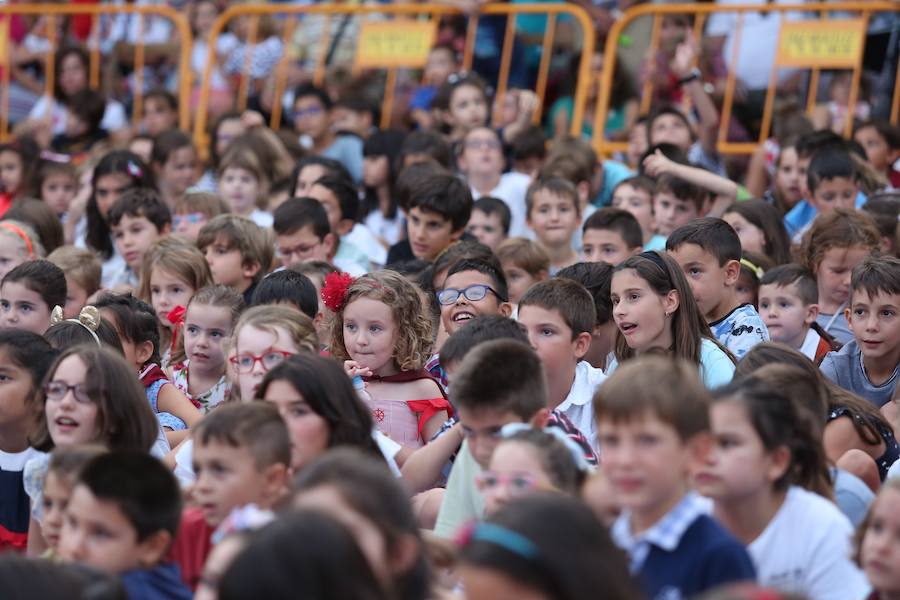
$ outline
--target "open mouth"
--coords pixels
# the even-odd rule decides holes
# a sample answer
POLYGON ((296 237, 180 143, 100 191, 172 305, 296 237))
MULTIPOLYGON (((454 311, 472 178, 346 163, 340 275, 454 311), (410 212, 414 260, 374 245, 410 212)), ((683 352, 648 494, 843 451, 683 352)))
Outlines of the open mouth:
POLYGON ((460 312, 455 314, 454 314, 452 318, 452 322, 459 323, 466 322, 475 318, 477 316, 469 312, 460 312))
POLYGON ((637 325, 632 323, 622 323, 618 326, 623 335, 628 335, 634 331, 637 327, 637 325))
POLYGON ((69 417, 62 416, 56 418, 54 422, 59 427, 66 429, 71 429, 76 427, 80 424, 73 419, 69 417))

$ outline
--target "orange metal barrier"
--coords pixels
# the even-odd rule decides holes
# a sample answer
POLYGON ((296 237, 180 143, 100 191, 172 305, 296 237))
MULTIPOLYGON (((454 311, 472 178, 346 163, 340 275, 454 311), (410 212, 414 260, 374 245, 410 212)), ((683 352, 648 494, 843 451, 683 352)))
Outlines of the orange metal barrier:
MULTIPOLYGON (((280 99, 285 92, 289 59, 287 50, 301 16, 318 14, 327 16, 323 37, 316 42, 326 49, 330 41, 334 17, 341 15, 383 15, 390 18, 403 17, 437 19, 443 16, 461 14, 457 8, 438 4, 319 4, 302 6, 277 4, 260 5, 240 4, 229 7, 215 22, 212 27, 205 70, 202 78, 194 124, 194 139, 199 149, 207 148, 208 105, 210 96, 210 81, 216 61, 215 42, 231 20, 241 16, 251 16, 247 37, 247 47, 253 46, 257 41, 257 29, 261 15, 283 15, 287 18, 282 29, 281 37, 285 50, 274 71, 274 99, 270 124, 273 129, 279 128, 283 117, 280 99)), ((501 103, 506 92, 512 56, 516 15, 548 15, 548 20, 544 36, 535 92, 542 101, 546 92, 556 23, 561 16, 568 16, 580 25, 582 38, 581 52, 571 129, 574 135, 580 132, 584 116, 584 108, 590 77, 590 60, 595 48, 595 36, 591 19, 583 9, 573 4, 490 4, 484 6, 479 14, 468 16, 468 32, 462 66, 467 70, 471 68, 478 16, 509 15, 500 60, 500 69, 496 91, 497 101, 501 103)), ((390 67, 386 69, 385 92, 382 103, 382 126, 386 126, 390 119, 398 68, 390 67)), ((240 81, 237 103, 238 108, 243 109, 246 105, 249 88, 249 77, 243 76, 240 81)), ((314 72, 314 81, 320 83, 325 79, 325 54, 324 50, 319 56, 314 72)), ((249 69, 251 55, 245 56, 245 74, 249 69)), ((536 122, 540 117, 540 108, 535 117, 536 122)))
MULTIPOLYGON (((862 20, 864 31, 872 14, 878 12, 894 12, 898 10, 897 2, 860 0, 851 2, 815 3, 786 5, 778 4, 727 5, 693 3, 689 4, 645 4, 634 6, 613 24, 608 35, 604 55, 604 62, 594 121, 594 146, 598 153, 607 156, 616 151, 625 151, 627 143, 610 141, 605 138, 604 129, 608 114, 619 41, 626 27, 641 17, 653 17, 653 26, 648 54, 653 57, 658 49, 662 18, 665 14, 693 15, 695 19, 695 34, 698 40, 709 15, 713 13, 737 13, 738 19, 731 56, 725 57, 728 71, 718 130, 718 150, 724 154, 751 154, 770 135, 778 66, 773 67, 765 103, 759 140, 755 142, 737 143, 728 141, 727 136, 734 103, 736 84, 735 71, 745 15, 758 12, 792 12, 819 13, 822 19, 827 19, 830 13, 837 11, 852 12, 862 20)), ((850 116, 855 113, 859 92, 859 86, 862 69, 862 50, 852 67, 852 84, 848 103, 850 116)), ((806 103, 807 113, 811 114, 816 104, 820 67, 811 67, 810 83, 806 103)), ((890 121, 896 125, 900 111, 900 66, 898 71, 892 98, 890 121)), ((641 97, 641 111, 644 115, 649 110, 654 85, 649 78, 643 87, 641 97)), ((847 119, 845 135, 850 136, 852 128, 852 119, 847 119)))
MULTIPOLYGON (((98 47, 99 17, 126 14, 135 15, 139 20, 152 15, 164 17, 173 23, 181 43, 179 50, 179 124, 182 129, 187 129, 190 121, 189 103, 191 82, 190 57, 192 42, 191 30, 185 15, 166 5, 146 5, 142 6, 98 4, 43 4, 0 4, 0 15, 7 23, 11 16, 49 16, 48 37, 50 49, 46 56, 44 68, 44 81, 45 95, 52 96, 55 82, 55 59, 60 40, 56 39, 57 19, 74 15, 88 15, 92 17, 91 36, 88 49, 90 54, 89 85, 93 90, 100 86, 100 69, 103 58, 98 47)), ((5 56, 2 66, 2 82, 0 86, 0 141, 9 137, 9 94, 11 55, 10 42, 7 35, 5 56)), ((143 95, 143 69, 146 63, 145 47, 141 39, 142 28, 139 21, 138 29, 139 33, 135 49, 134 62, 136 82, 133 109, 133 121, 135 125, 140 121, 143 95)))

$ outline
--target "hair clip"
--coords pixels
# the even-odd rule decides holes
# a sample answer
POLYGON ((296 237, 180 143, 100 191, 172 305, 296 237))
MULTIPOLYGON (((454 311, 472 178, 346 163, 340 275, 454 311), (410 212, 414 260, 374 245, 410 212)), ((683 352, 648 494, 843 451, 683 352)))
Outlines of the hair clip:
POLYGON ((135 162, 128 160, 126 167, 128 172, 132 177, 139 178, 143 176, 142 169, 135 162))
POLYGON ((101 320, 100 312, 97 308, 91 305, 84 306, 80 311, 78 317, 74 319, 65 319, 63 308, 57 304, 51 312, 50 321, 51 326, 61 323, 68 322, 72 322, 77 323, 86 329, 92 336, 99 347, 103 346, 96 332, 99 327, 101 320))
POLYGON ((741 258, 739 263, 743 266, 748 268, 760 281, 763 277, 765 272, 762 268, 756 265, 747 258, 741 258))
POLYGON ((340 312, 345 305, 349 288, 355 280, 351 275, 341 272, 326 275, 321 293, 322 300, 326 306, 335 313, 340 312))

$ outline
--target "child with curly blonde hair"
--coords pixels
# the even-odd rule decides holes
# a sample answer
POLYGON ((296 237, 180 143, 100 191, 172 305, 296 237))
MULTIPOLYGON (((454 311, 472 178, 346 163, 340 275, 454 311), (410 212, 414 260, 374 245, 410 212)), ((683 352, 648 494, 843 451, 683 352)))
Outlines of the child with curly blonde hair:
POLYGON ((413 284, 396 272, 383 270, 353 279, 347 274, 332 274, 326 277, 321 297, 334 314, 331 324, 331 351, 334 357, 345 362, 345 369, 351 377, 360 376, 366 382, 367 400, 377 428, 400 444, 413 449, 420 447, 435 434, 453 411, 439 384, 423 369, 433 344, 432 323, 421 294, 413 284))

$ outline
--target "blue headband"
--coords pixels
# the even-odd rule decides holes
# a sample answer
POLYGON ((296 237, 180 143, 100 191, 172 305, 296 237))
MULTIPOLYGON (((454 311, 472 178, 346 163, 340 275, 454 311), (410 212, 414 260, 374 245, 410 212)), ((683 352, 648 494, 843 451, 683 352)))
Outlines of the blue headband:
POLYGON ((538 547, 531 541, 521 534, 499 525, 491 523, 480 523, 475 529, 470 539, 473 541, 482 541, 494 544, 526 559, 533 560, 537 558, 540 553, 538 547))

